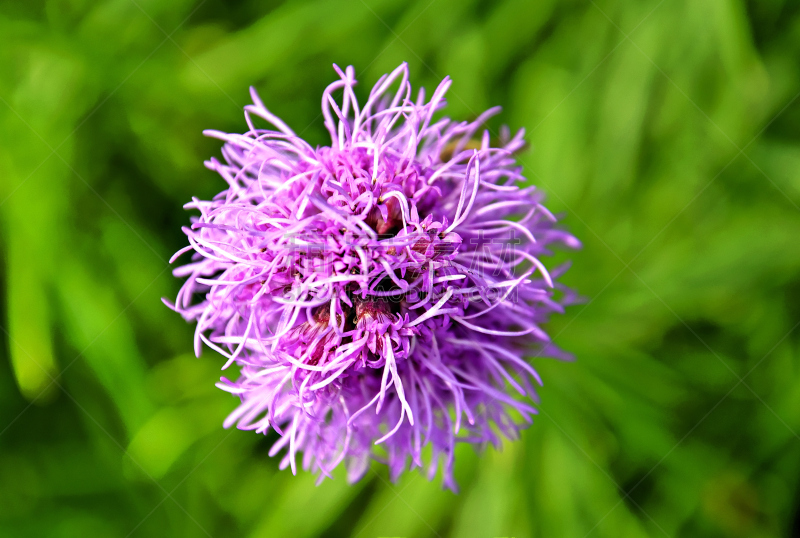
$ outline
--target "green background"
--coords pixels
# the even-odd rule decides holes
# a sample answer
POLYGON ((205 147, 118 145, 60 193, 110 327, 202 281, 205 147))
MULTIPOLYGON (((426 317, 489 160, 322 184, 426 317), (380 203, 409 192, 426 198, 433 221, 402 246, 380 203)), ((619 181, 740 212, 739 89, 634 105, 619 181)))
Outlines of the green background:
POLYGON ((295 1, 24 0, 0 2, 0 491, 0 537, 131 536, 455 536, 478 537, 797 536, 800 481, 800 104, 800 3, 777 0, 562 1, 544 0, 301 0, 295 1), (479 455, 465 445, 457 454, 458 496, 412 471, 392 485, 380 464, 353 488, 340 475, 316 488, 311 474, 282 472, 267 454, 270 438, 220 427, 237 400, 214 387, 223 360, 207 350, 199 361, 191 353, 192 327, 160 303, 180 286, 165 261, 186 242, 180 230, 190 216, 180 207, 193 196, 210 197, 226 185, 201 162, 219 151, 219 142, 202 137, 202 128, 242 132, 249 85, 256 86, 267 106, 313 144, 326 143, 319 106, 322 89, 336 77, 330 63, 356 66, 362 97, 379 76, 407 60, 414 85, 432 89, 446 73, 454 79, 447 113, 461 120, 498 103, 505 108, 497 123, 526 128, 532 149, 520 158, 528 178, 548 192, 548 205, 584 243, 565 279, 588 299, 548 325, 556 342, 579 357, 573 364, 534 358, 544 380, 541 415, 520 441, 479 455))

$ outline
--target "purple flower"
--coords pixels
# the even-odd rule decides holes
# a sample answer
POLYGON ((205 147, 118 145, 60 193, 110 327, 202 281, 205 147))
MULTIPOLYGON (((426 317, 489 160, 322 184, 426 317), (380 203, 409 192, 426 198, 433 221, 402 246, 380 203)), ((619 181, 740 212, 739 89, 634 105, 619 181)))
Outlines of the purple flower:
POLYGON ((525 358, 534 354, 565 358, 539 326, 575 298, 571 291, 553 281, 566 267, 548 272, 540 260, 554 243, 577 249, 579 241, 553 226, 557 219, 541 204, 543 196, 534 186, 523 187, 524 178, 512 155, 523 147, 523 133, 503 129, 495 146, 482 125, 500 109, 492 108, 470 123, 434 118, 451 83, 446 77, 426 103, 424 89, 413 101, 406 63, 377 82, 363 106, 356 100, 354 69, 334 67, 340 78, 323 92, 322 109, 332 146, 312 148, 265 107, 254 90, 245 114, 249 130, 244 134, 204 133, 223 140, 223 163, 213 158, 205 164, 224 178, 229 187, 210 201, 194 200, 185 206, 200 213, 185 230, 190 244, 174 256, 193 250, 192 262, 173 271, 186 279, 172 308, 196 323, 195 350, 199 356, 203 343, 228 359, 223 368, 237 364, 242 372, 236 382, 223 377, 217 386, 239 397, 242 402, 223 424, 261 433, 274 429, 280 436, 269 455, 283 452, 281 467, 296 470, 296 456, 302 452, 302 468, 327 476, 344 461, 350 482, 364 477, 372 458, 387 463, 393 480, 408 467, 426 467, 430 480, 441 465, 445 486, 455 490, 453 470, 455 442, 500 446, 501 436, 516 439, 519 429, 532 421, 538 374, 525 358), (267 121, 277 130, 257 129, 253 116, 267 121))

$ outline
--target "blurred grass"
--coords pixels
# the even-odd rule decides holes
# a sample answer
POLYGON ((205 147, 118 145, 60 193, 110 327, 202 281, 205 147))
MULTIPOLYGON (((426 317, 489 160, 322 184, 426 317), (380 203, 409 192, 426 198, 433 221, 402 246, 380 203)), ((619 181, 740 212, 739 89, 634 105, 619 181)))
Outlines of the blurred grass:
POLYGON ((800 452, 800 307, 800 63, 800 4, 786 1, 633 1, 319 0, 275 1, 37 0, 0 2, 0 341, 0 536, 635 536, 799 536, 800 452), (456 460, 462 492, 456 496, 412 473, 392 485, 380 465, 354 488, 340 476, 315 488, 313 476, 282 473, 267 455, 268 439, 220 428, 236 401, 213 387, 221 362, 207 352, 200 361, 191 357, 191 329, 158 301, 178 290, 165 260, 185 243, 179 227, 189 218, 180 208, 191 196, 210 197, 225 186, 201 162, 218 151, 218 143, 201 137, 204 127, 240 132, 248 85, 254 84, 269 107, 314 144, 326 143, 318 106, 321 91, 335 76, 329 64, 354 65, 364 89, 403 60, 410 62, 413 84, 431 89, 445 73, 454 78, 448 114, 458 119, 501 103, 503 124, 526 128, 533 150, 521 158, 527 174, 585 244, 566 280, 589 299, 549 325, 558 343, 578 356, 576 364, 536 361, 544 377, 542 415, 520 442, 479 456, 462 446, 456 460))

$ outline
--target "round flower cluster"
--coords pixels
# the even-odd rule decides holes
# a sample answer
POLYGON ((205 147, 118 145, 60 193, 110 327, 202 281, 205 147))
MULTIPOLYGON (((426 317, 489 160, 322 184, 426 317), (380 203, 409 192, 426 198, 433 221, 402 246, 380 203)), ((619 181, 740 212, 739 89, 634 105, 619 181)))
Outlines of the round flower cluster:
POLYGON ((239 135, 207 130, 206 135, 222 139, 224 163, 213 158, 205 164, 225 179, 229 187, 210 201, 194 200, 185 206, 200 212, 184 230, 190 243, 173 257, 192 251, 192 262, 173 271, 185 280, 173 308, 196 325, 195 350, 198 356, 204 343, 241 368, 236 381, 223 378, 218 386, 242 400, 224 424, 264 434, 271 428, 280 435, 269 454, 284 453, 280 465, 296 471, 296 455, 302 452, 302 467, 324 477, 344 461, 350 481, 361 479, 373 459, 387 463, 393 480, 409 467, 426 467, 431 479, 441 467, 445 486, 454 489, 453 468, 455 442, 499 445, 502 436, 513 439, 532 418, 539 375, 525 359, 533 354, 565 358, 539 326, 575 298, 571 291, 554 281, 565 268, 549 272, 540 260, 554 243, 577 249, 578 240, 553 226, 557 219, 542 205, 542 193, 525 181, 512 155, 524 146, 522 131, 513 136, 505 128, 494 147, 482 124, 499 109, 491 109, 470 123, 434 118, 451 83, 447 77, 426 102, 424 89, 413 100, 405 63, 377 82, 362 107, 356 98, 354 69, 334 67, 340 78, 323 92, 322 110, 332 145, 312 148, 266 108, 252 89, 253 104, 245 107, 248 132, 239 135), (270 123, 275 129, 259 129, 253 124, 254 115, 270 123))

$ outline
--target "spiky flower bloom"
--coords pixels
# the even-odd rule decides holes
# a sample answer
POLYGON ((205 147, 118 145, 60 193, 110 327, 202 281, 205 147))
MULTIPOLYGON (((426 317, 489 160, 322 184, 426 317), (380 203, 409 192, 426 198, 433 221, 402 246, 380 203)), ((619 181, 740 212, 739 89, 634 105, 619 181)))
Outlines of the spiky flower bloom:
POLYGON ((445 486, 453 489, 454 443, 499 444, 502 435, 514 439, 536 412, 534 384, 542 381, 525 357, 535 354, 562 357, 539 325, 571 299, 572 293, 552 281, 562 270, 549 273, 539 259, 555 243, 577 248, 577 239, 553 227, 556 220, 541 204, 543 195, 532 186, 519 186, 524 179, 512 155, 523 147, 523 133, 501 132, 498 147, 491 147, 489 133, 478 130, 499 109, 491 109, 470 123, 434 118, 451 83, 446 77, 426 103, 424 90, 413 101, 405 63, 375 85, 362 107, 356 100, 354 70, 335 67, 340 79, 328 86, 321 99, 324 122, 332 138, 330 147, 312 148, 267 109, 252 89, 253 104, 244 108, 249 130, 244 134, 204 133, 223 140, 224 163, 213 158, 205 164, 224 178, 229 187, 210 201, 194 200, 185 206, 201 213, 185 231, 190 244, 175 255, 193 250, 192 262, 173 272, 187 279, 172 307, 196 324, 195 352, 199 355, 203 343, 241 368, 236 382, 223 377, 218 387, 240 397, 241 403, 223 424, 261 433, 274 429, 280 436, 269 454, 285 451, 280 465, 296 471, 296 455, 302 452, 302 466, 324 477, 343 461, 350 481, 361 479, 373 458, 387 463, 393 480, 409 467, 427 467, 431 479, 441 465, 445 486), (276 130, 257 129, 252 116, 268 121, 276 130))

